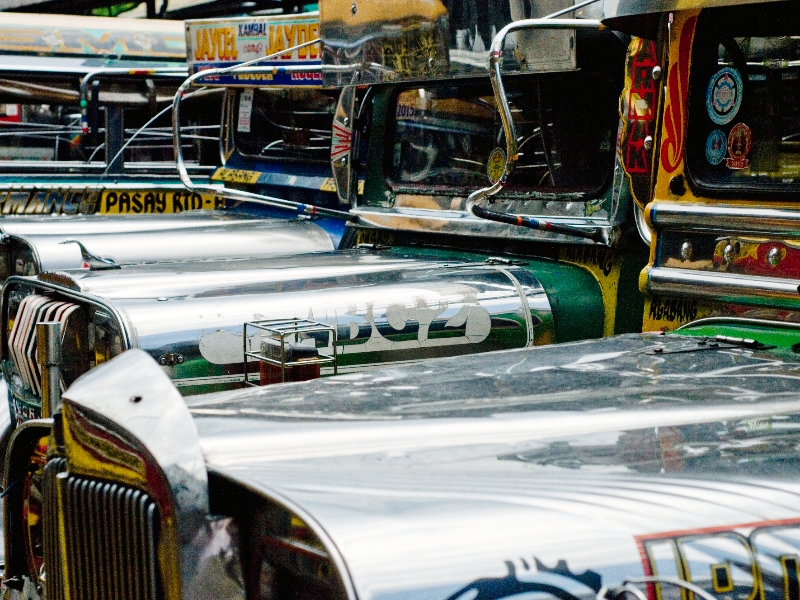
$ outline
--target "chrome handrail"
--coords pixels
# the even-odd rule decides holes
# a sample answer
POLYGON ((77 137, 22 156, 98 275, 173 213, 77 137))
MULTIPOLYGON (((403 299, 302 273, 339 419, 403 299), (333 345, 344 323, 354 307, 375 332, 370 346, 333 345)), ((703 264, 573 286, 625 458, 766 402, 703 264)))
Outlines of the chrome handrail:
POLYGON ((319 37, 289 48, 239 64, 228 67, 203 70, 188 77, 179 87, 173 99, 172 110, 173 142, 176 164, 180 180, 188 190, 198 193, 210 193, 228 199, 265 205, 277 208, 292 210, 298 213, 313 216, 328 216, 355 222, 359 218, 347 212, 294 202, 279 198, 238 190, 227 189, 223 186, 195 184, 190 177, 183 157, 180 122, 180 105, 189 87, 197 81, 207 77, 227 74, 232 72, 261 73, 298 72, 316 72, 320 70, 320 66, 309 67, 297 65, 258 67, 252 68, 255 64, 320 42, 319 37))
MULTIPOLYGON (((525 216, 508 214, 493 211, 477 206, 477 202, 491 198, 506 186, 509 178, 513 174, 518 158, 518 151, 516 131, 502 80, 502 48, 509 33, 525 29, 576 29, 601 30, 606 27, 598 20, 576 19, 559 19, 546 17, 537 19, 527 19, 516 21, 505 26, 494 37, 490 47, 489 72, 495 98, 500 114, 506 146, 502 176, 489 186, 474 191, 467 197, 466 210, 477 217, 529 228, 602 241, 603 237, 603 229, 596 227, 583 227, 557 224, 525 216)), ((574 10, 580 6, 576 5, 568 10, 574 10)))
POLYGON ((94 70, 90 71, 81 79, 79 87, 79 96, 82 119, 81 125, 83 135, 88 133, 88 102, 87 92, 89 84, 93 80, 98 77, 108 75, 124 75, 140 77, 188 76, 188 72, 186 67, 167 67, 135 69, 118 67, 102 67, 94 70))

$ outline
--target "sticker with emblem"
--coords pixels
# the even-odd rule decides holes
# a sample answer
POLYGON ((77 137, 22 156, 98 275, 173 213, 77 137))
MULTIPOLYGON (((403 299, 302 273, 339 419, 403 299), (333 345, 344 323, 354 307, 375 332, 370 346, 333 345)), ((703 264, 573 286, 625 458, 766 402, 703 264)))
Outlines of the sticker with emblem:
POLYGON ((727 167, 733 169, 744 169, 748 167, 749 163, 748 156, 752 146, 752 134, 750 129, 745 123, 737 123, 731 130, 728 137, 727 151, 729 156, 726 160, 727 167))
POLYGON ((504 150, 496 146, 489 155, 487 162, 487 175, 491 183, 497 183, 502 177, 505 171, 506 157, 504 150))
POLYGON ((725 67, 712 76, 707 88, 706 105, 709 116, 715 124, 722 125, 729 123, 733 120, 738 112, 742 102, 743 84, 742 78, 738 70, 730 67, 725 67))
POLYGON ((719 165, 724 159, 727 152, 727 138, 724 132, 720 129, 716 129, 709 134, 706 143, 706 157, 709 163, 713 165, 719 165))

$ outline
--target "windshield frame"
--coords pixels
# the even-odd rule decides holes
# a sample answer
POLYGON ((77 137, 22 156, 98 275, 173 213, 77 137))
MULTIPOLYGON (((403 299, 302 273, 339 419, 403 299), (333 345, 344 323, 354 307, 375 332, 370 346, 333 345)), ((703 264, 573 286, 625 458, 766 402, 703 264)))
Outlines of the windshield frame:
MULTIPOLYGON (((692 49, 692 62, 687 100, 686 146, 685 167, 688 182, 694 194, 699 197, 740 199, 745 200, 796 200, 800 187, 800 175, 792 177, 790 181, 782 181, 776 176, 772 182, 741 177, 738 181, 723 181, 722 177, 713 173, 713 167, 707 162, 705 150, 709 129, 707 122, 709 118, 706 99, 709 77, 718 71, 711 67, 711 60, 707 58, 709 54, 718 55, 717 47, 725 42, 736 43, 734 38, 740 38, 738 27, 746 27, 753 38, 770 37, 800 37, 800 14, 791 14, 784 2, 766 5, 729 7, 703 10, 699 16, 692 49), (732 34, 724 35, 719 32, 730 31, 731 24, 735 27, 732 34), (771 19, 779 13, 781 20, 771 19)), ((759 66, 758 73, 741 73, 742 79, 746 79, 741 107, 731 122, 719 126, 715 124, 713 130, 721 127, 727 129, 744 120, 740 117, 743 112, 748 123, 753 120, 748 101, 749 76, 761 74, 767 68, 759 66)), ((751 147, 747 158, 752 157, 754 151, 751 147)), ((798 73, 800 78, 800 67, 794 67, 798 73)), ((717 64, 715 69, 723 69, 717 64)))

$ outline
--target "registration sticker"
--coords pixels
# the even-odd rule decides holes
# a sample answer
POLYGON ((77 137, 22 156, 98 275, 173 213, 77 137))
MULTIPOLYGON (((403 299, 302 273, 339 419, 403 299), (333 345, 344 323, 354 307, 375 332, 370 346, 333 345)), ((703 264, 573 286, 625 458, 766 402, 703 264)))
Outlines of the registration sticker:
POLYGON ((752 134, 750 129, 745 123, 737 123, 731 130, 728 139, 727 149, 729 156, 726 160, 727 167, 733 169, 744 169, 748 167, 749 163, 748 156, 752 146, 752 134))
POLYGON ((722 125, 729 123, 735 118, 741 105, 743 90, 743 80, 738 70, 730 67, 725 67, 712 76, 708 85, 706 97, 706 105, 709 116, 715 124, 722 125))
POLYGON ((716 129, 709 134, 706 144, 706 158, 711 165, 719 165, 725 157, 727 150, 727 137, 723 131, 719 129, 716 129))
POLYGON ((505 152, 497 146, 490 154, 487 161, 487 176, 492 184, 497 183, 503 176, 505 172, 506 160, 505 152))

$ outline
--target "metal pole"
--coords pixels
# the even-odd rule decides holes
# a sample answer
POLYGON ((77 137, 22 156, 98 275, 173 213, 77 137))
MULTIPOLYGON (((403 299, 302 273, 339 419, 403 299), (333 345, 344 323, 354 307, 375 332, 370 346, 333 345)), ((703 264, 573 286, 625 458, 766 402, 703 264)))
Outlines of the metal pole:
POLYGON ((37 322, 37 344, 38 360, 42 377, 41 382, 42 393, 41 400, 41 408, 42 418, 49 418, 61 403, 61 322, 37 322))

